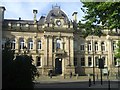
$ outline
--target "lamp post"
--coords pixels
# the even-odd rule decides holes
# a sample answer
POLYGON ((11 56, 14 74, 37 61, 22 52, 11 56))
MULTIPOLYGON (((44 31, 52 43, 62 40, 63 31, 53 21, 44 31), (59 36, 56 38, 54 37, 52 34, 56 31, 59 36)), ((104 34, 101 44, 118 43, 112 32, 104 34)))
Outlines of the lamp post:
POLYGON ((93 44, 94 46, 93 39, 93 34, 92 36, 92 48, 93 54, 92 52, 93 56, 93 84, 95 84, 95 73, 94 60, 94 48, 93 44))

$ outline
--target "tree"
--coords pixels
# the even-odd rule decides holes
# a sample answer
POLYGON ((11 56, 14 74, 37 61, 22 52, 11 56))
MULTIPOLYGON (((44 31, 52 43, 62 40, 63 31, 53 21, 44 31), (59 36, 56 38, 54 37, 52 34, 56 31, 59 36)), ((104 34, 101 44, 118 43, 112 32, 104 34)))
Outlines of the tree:
POLYGON ((85 8, 82 8, 83 12, 84 12, 87 14, 84 16, 84 20, 90 23, 91 25, 96 24, 101 24, 101 25, 110 29, 114 29, 115 28, 120 29, 120 2, 83 2, 83 7, 85 8))
POLYGON ((32 60, 32 56, 29 56, 25 54, 23 55, 16 55, 18 56, 14 57, 14 51, 10 49, 10 42, 8 41, 5 46, 5 47, 2 52, 2 74, 3 78, 2 76, 3 80, 2 78, 3 85, 2 83, 3 87, 2 85, 3 90, 7 88, 7 89, 10 88, 27 88, 32 89, 34 88, 34 84, 33 81, 36 75, 37 76, 39 75, 37 69, 32 63, 33 59, 32 60))
POLYGON ((97 31, 98 36, 99 34, 98 30, 99 31, 101 31, 103 29, 107 29, 113 31, 111 30, 116 29, 117 32, 119 28, 120 30, 120 2, 82 2, 83 4, 83 8, 81 8, 82 10, 85 14, 84 18, 83 16, 83 21, 85 21, 85 24, 84 24, 87 28, 92 29, 88 31, 91 32, 92 30, 93 29, 94 29, 96 33, 96 29, 97 31))

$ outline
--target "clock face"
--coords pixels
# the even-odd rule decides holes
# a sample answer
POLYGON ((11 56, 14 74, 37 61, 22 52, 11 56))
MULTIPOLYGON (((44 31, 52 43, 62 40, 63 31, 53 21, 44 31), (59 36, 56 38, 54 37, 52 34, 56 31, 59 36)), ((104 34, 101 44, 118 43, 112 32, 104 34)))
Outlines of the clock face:
POLYGON ((56 23, 59 27, 61 25, 61 21, 59 20, 57 20, 56 23))

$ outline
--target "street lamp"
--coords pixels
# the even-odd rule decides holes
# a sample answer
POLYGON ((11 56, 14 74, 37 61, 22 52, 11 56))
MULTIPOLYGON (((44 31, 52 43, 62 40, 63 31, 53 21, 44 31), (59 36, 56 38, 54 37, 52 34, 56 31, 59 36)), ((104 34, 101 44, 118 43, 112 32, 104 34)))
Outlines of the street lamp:
POLYGON ((94 60, 94 49, 93 46, 94 48, 93 44, 94 46, 93 39, 93 34, 92 36, 92 45, 93 57, 93 84, 95 84, 95 73, 94 60))

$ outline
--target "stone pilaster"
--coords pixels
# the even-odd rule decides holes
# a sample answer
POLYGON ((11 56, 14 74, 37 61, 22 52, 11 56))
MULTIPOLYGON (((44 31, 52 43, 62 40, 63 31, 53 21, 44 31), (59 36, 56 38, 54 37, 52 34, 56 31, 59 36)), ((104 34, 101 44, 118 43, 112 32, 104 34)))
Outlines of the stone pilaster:
POLYGON ((52 51, 53 47, 52 48, 53 44, 52 46, 53 42, 52 44, 53 40, 53 37, 51 36, 49 36, 49 66, 52 66, 53 59, 52 61, 53 57, 52 53, 53 55, 52 51))
POLYGON ((45 39, 44 44, 44 66, 47 66, 48 64, 48 36, 46 35, 44 35, 44 41, 45 39))
MULTIPOLYGON (((110 39, 108 39, 107 42, 108 54, 108 61, 109 59, 108 66, 108 70, 109 70, 113 67, 111 67, 113 63, 112 62, 112 45, 111 47, 112 44, 110 39)), ((110 75, 112 72, 113 71, 110 71, 110 75)))
POLYGON ((15 38, 15 43, 16 41, 15 48, 15 53, 18 53, 19 49, 19 38, 15 38))
POLYGON ((70 37, 69 45, 69 49, 70 53, 69 51, 70 57, 70 62, 73 67, 74 63, 74 46, 73 41, 73 37, 70 37))
POLYGON ((36 53, 37 47, 37 38, 33 38, 33 53, 36 53))
POLYGON ((65 40, 66 44, 65 45, 65 49, 67 53, 66 61, 66 65, 69 65, 70 63, 70 51, 69 47, 70 49, 69 41, 69 37, 66 37, 65 40))

